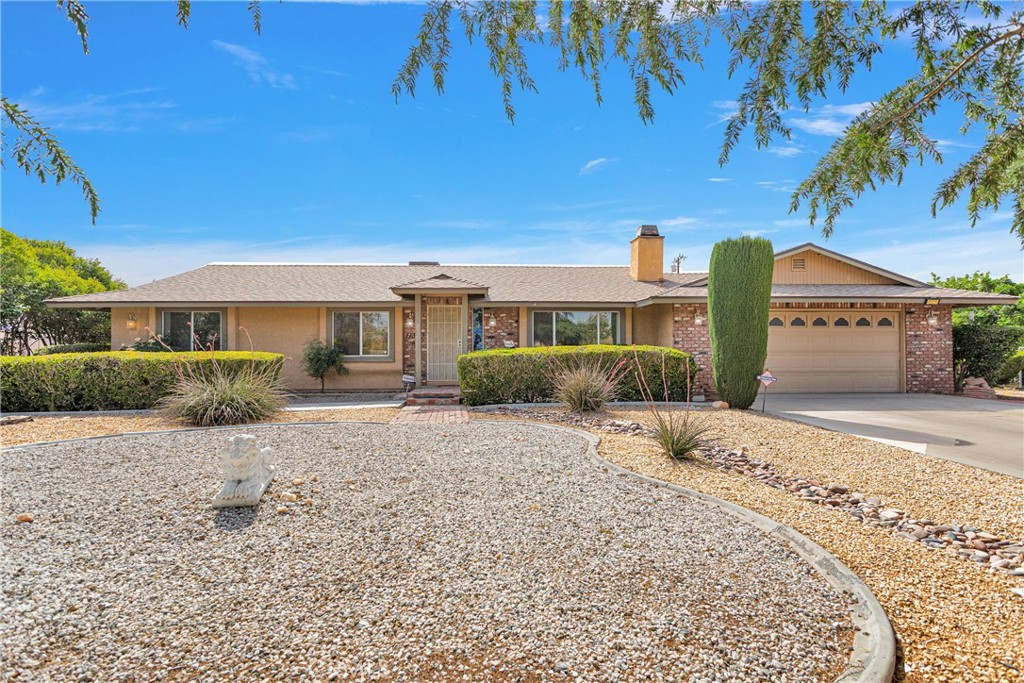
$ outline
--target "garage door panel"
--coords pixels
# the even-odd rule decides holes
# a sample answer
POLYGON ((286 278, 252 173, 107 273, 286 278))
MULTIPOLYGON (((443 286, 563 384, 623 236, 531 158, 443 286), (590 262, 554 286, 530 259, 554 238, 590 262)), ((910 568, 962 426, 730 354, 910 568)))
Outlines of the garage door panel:
POLYGON ((900 338, 897 314, 893 312, 838 313, 825 311, 802 311, 798 313, 784 313, 772 314, 777 324, 769 326, 768 366, 781 380, 772 387, 773 391, 789 393, 802 392, 897 392, 900 388, 900 338))

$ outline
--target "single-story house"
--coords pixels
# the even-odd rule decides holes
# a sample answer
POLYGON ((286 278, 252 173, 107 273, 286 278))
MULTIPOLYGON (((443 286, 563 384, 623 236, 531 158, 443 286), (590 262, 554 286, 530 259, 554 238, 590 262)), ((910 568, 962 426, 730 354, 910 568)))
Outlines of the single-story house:
MULTIPOLYGON (((396 265, 257 263, 216 263, 134 288, 49 300, 50 306, 108 310, 112 313, 111 345, 115 350, 156 332, 177 349, 192 349, 193 333, 204 343, 231 350, 258 349, 286 354, 284 376, 292 389, 318 389, 319 384, 301 371, 303 346, 312 339, 345 345, 349 376, 328 378, 330 389, 399 389, 404 373, 415 376, 420 384, 456 383, 456 356, 470 349, 597 343, 663 345, 692 353, 700 369, 696 382, 711 387, 710 352, 707 317, 707 272, 664 273, 663 239, 656 226, 644 225, 632 240, 629 266, 447 265, 427 261, 396 265)), ((937 288, 810 243, 776 253, 772 290, 767 367, 781 379, 772 387, 775 392, 953 392, 951 311, 954 307, 1013 303, 1014 296, 937 288)))

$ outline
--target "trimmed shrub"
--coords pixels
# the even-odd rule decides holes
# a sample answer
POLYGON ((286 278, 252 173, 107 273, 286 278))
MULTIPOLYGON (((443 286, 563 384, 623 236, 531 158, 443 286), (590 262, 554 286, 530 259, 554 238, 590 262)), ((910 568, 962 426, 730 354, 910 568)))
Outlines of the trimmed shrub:
POLYGON ((1024 373, 1024 350, 1015 353, 1008 357, 1001 367, 997 375, 996 380, 998 384, 1003 384, 1016 381, 1022 371, 1024 373))
POLYGON ((607 375, 616 367, 626 364, 617 391, 617 400, 643 401, 636 370, 638 361, 649 382, 660 390, 663 386, 670 401, 688 400, 687 365, 691 374, 696 374, 696 366, 690 355, 675 349, 653 346, 588 345, 581 346, 532 347, 476 351, 458 356, 457 362, 462 401, 468 405, 545 402, 555 400, 555 390, 551 377, 558 369, 574 367, 582 363, 594 363, 607 375))
POLYGON ((204 367, 188 362, 182 364, 180 377, 167 396, 163 397, 158 404, 164 414, 199 427, 245 424, 261 421, 273 415, 286 405, 286 393, 280 381, 279 369, 273 365, 252 362, 236 372, 226 371, 221 363, 215 359, 212 363, 204 367))
POLYGON ((749 407, 757 397, 759 384, 756 377, 763 371, 767 353, 768 325, 774 258, 771 242, 762 238, 741 237, 716 243, 711 254, 708 284, 708 318, 714 381, 719 397, 733 407, 744 409, 749 407))
POLYGON ((954 382, 956 391, 961 391, 964 379, 968 377, 982 377, 991 385, 997 384, 1003 365, 1024 340, 1024 328, 1015 326, 989 325, 968 322, 953 325, 954 382))
POLYGON ((152 408, 169 393, 180 377, 181 363, 187 363, 198 372, 211 373, 214 357, 224 373, 231 375, 253 367, 271 366, 275 375, 279 374, 284 361, 284 355, 264 352, 238 352, 142 353, 127 351, 0 357, 0 408, 5 411, 66 411, 152 408))
POLYGON ((71 344, 61 344, 40 348, 33 351, 33 355, 48 355, 66 353, 76 353, 105 352, 110 350, 110 343, 73 343, 71 344))

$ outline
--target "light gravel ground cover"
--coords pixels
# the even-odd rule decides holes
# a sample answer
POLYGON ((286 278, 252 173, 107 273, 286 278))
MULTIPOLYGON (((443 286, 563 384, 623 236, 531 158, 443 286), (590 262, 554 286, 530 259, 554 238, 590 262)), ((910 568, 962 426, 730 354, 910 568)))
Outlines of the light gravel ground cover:
MULTIPOLYGON (((895 536, 885 530, 866 527, 847 514, 814 505, 740 475, 720 471, 701 461, 678 464, 665 457, 651 438, 595 431, 602 439, 599 450, 604 457, 629 469, 729 500, 794 528, 832 553, 861 577, 886 609, 900 642, 901 660, 897 664, 897 681, 924 682, 996 681, 1018 683, 1024 679, 1024 651, 1021 626, 1024 621, 1024 598, 1010 592, 1023 584, 1020 580, 992 574, 972 563, 963 562, 895 536)), ((722 445, 729 447, 750 446, 751 456, 773 463, 787 473, 850 485, 868 495, 880 495, 887 504, 949 522, 971 523, 1021 540, 1022 484, 1018 479, 916 454, 857 437, 752 412, 731 410, 700 413, 713 427, 722 445)), ((649 415, 637 410, 612 410, 607 418, 650 424, 649 415)), ((487 420, 502 416, 474 414, 487 420)), ((522 419, 514 413, 505 418, 522 419)))
POLYGON ((777 681, 830 680, 845 664, 850 639, 848 601, 782 545, 711 506, 604 471, 586 456, 584 440, 531 425, 334 425, 249 428, 278 453, 281 471, 259 510, 213 511, 208 504, 218 487, 215 444, 234 430, 110 438, 5 451, 0 462, 4 582, 1 667, 7 680, 598 680, 777 681), (20 511, 34 514, 33 523, 13 522, 20 511))
MULTIPOLYGON (((188 425, 150 413, 124 414, 87 415, 36 417, 30 422, 0 426, 0 446, 5 447, 24 444, 94 436, 113 435, 133 432, 166 430, 186 428, 188 425)), ((343 410, 302 411, 294 412, 283 411, 271 418, 271 422, 322 422, 344 420, 389 423, 398 413, 398 408, 347 408, 343 410)))

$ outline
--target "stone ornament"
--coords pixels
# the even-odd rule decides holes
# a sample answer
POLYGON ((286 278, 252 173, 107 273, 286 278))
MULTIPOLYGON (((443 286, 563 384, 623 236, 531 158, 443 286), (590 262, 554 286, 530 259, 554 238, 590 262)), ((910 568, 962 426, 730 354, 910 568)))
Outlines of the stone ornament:
POLYGON ((271 447, 259 448, 256 436, 241 434, 228 438, 218 451, 221 469, 226 481, 222 489, 213 499, 212 506, 216 508, 256 506, 276 474, 271 447))

